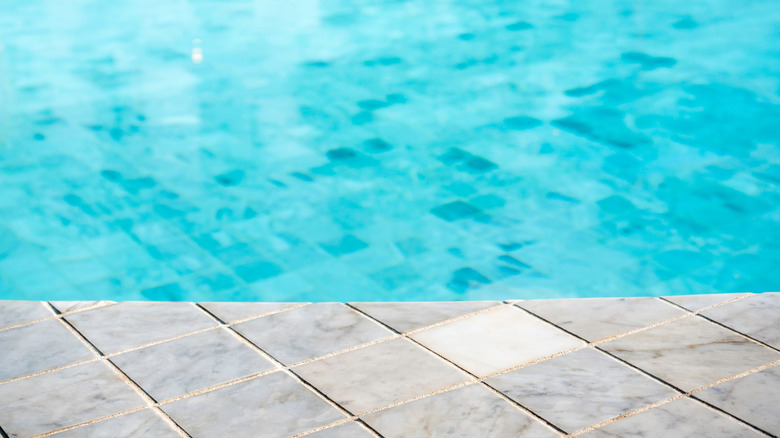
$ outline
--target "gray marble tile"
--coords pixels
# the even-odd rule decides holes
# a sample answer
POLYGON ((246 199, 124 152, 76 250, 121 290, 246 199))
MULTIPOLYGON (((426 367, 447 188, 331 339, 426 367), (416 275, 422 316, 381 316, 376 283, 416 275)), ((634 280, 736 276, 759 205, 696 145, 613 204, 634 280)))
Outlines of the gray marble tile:
POLYGON ((372 438, 376 436, 358 423, 353 421, 342 425, 327 429, 308 435, 311 438, 372 438))
POLYGON ((194 437, 287 437, 347 418, 341 412, 291 377, 283 372, 277 372, 272 374, 215 390, 204 394, 163 405, 162 409, 167 413, 185 430, 194 437))
POLYGON ((4 356, 0 363, 0 382, 94 358, 95 354, 57 319, 50 319, 0 332, 0 356, 4 356))
POLYGON ((571 300, 562 299, 548 300, 536 300, 517 302, 518 305, 567 330, 589 341, 594 341, 624 333, 636 329, 644 327, 685 314, 682 310, 654 298, 643 297, 641 298, 594 298, 571 300))
POLYGON ((387 438, 468 437, 495 438, 528 436, 533 437, 555 437, 559 436, 553 430, 480 384, 475 384, 428 397, 367 415, 362 419, 383 436, 387 438))
POLYGON ((351 303, 355 307, 400 332, 406 332, 443 321, 498 305, 498 302, 484 301, 465 301, 461 302, 373 302, 351 303))
POLYGON ((721 303, 730 299, 741 296, 747 295, 743 293, 733 293, 731 294, 705 294, 689 295, 667 296, 664 298, 691 311, 697 311, 706 307, 721 303))
POLYGON ((53 301, 49 303, 55 307, 58 311, 62 313, 81 310, 89 308, 96 307, 104 305, 108 305, 114 303, 113 301, 53 301))
POLYGON ((590 438, 622 437, 635 438, 697 437, 718 438, 757 437, 761 435, 736 421, 687 398, 683 398, 615 422, 580 436, 590 438))
POLYGON ((317 303, 237 324, 232 327, 256 345, 284 364, 289 365, 393 335, 393 333, 380 325, 340 303, 317 303))
POLYGON ((649 373, 684 390, 688 391, 740 373, 755 367, 780 359, 780 354, 735 334, 730 331, 695 316, 692 316, 604 343, 599 347, 610 352, 649 373))
POLYGON ((780 293, 761 293, 702 312, 702 315, 721 323, 753 338, 780 349, 780 293))
POLYGON ((211 327, 219 324, 214 320, 190 303, 152 302, 125 302, 117 304, 81 312, 65 316, 83 335, 105 354, 108 354, 211 327))
POLYGON ((411 337, 456 364, 480 377, 572 348, 584 345, 583 342, 521 310, 510 306, 503 306, 496 309, 415 333, 411 337))
POLYGON ((354 414, 359 414, 453 385, 470 380, 468 375, 408 340, 399 338, 351 351, 296 367, 293 371, 341 405, 354 414))
POLYGON ((44 304, 38 301, 0 301, 0 329, 20 324, 53 316, 52 312, 46 308, 44 304))
POLYGON ((0 424, 10 437, 30 436, 64 428, 106 416, 141 407, 146 405, 145 400, 102 361, 96 361, 0 385, 0 424))
POLYGON ((695 397, 705 401, 775 436, 780 436, 780 366, 777 366, 695 393, 695 397))
POLYGON ((198 303, 226 323, 232 323, 232 322, 245 319, 299 306, 301 303, 274 303, 256 302, 252 303, 242 302, 208 302, 204 303, 198 303))
POLYGON ((593 349, 586 348, 488 379, 486 383, 562 429, 570 433, 676 395, 675 391, 634 370, 606 355, 593 349))
POLYGON ((145 438, 149 437, 160 438, 181 438, 180 433, 167 423, 160 414, 151 409, 146 409, 134 412, 52 435, 57 438, 145 438))
POLYGON ((156 400, 160 401, 275 368, 273 364, 250 347, 222 328, 216 329, 128 352, 111 357, 112 361, 156 400))

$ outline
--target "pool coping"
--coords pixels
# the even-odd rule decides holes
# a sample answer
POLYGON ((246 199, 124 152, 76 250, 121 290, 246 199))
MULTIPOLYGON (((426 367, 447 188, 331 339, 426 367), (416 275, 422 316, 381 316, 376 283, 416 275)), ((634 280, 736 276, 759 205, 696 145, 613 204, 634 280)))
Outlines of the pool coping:
POLYGON ((664 426, 667 434, 716 432, 749 436, 778 436, 780 420, 771 416, 780 399, 780 292, 631 298, 564 299, 480 302, 372 303, 262 303, 68 302, 0 301, 0 349, 15 358, 0 365, 0 436, 130 436, 133 432, 156 436, 347 436, 364 437, 419 436, 456 430, 468 436, 611 436, 664 426))

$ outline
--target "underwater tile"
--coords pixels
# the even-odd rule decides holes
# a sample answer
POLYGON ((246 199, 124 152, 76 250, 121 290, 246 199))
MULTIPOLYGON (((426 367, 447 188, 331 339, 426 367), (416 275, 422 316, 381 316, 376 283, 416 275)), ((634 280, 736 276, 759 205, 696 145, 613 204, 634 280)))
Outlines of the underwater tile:
POLYGON ((344 255, 349 254, 368 248, 369 245, 365 242, 351 234, 347 234, 336 240, 320 244, 320 247, 325 251, 335 257, 339 257, 344 255))
POLYGON ((449 203, 441 205, 431 209, 431 213, 443 220, 450 222, 463 219, 469 218, 481 213, 481 210, 463 201, 454 201, 449 203))

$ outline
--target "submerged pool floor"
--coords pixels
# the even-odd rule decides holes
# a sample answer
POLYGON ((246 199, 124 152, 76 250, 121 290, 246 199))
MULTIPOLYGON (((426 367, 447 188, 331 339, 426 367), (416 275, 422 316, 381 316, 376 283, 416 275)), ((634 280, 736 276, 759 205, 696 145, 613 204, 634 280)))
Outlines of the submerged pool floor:
POLYGON ((111 2, 34 0, 0 3, 0 299, 229 300, 458 300, 592 296, 621 296, 780 290, 780 234, 780 17, 778 2, 709 0, 685 4, 675 1, 384 1, 358 7, 348 2, 177 1, 123 0, 111 2))

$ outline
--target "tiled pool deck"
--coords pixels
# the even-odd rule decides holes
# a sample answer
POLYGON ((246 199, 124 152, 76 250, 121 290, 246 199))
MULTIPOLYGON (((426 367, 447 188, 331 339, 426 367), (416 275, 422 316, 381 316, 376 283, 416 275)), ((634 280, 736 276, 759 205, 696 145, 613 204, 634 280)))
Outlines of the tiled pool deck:
POLYGON ((0 302, 0 434, 7 437, 49 436, 64 437, 182 436, 205 437, 413 437, 696 436, 780 436, 780 293, 643 298, 434 303, 295 303, 0 302))

